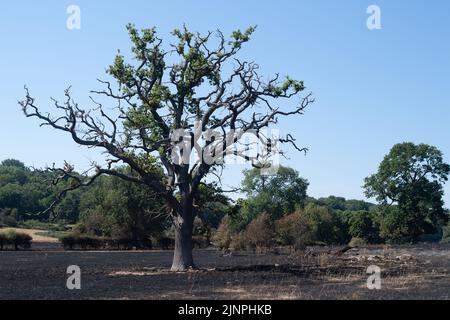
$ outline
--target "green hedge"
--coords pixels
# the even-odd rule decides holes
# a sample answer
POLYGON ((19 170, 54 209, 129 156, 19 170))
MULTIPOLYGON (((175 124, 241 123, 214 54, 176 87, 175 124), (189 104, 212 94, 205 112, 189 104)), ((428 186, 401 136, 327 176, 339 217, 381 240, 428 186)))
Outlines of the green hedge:
POLYGON ((19 232, 14 231, 16 230, 8 229, 10 230, 1 231, 0 234, 0 250, 2 250, 7 247, 10 246, 14 248, 15 250, 19 250, 20 248, 25 249, 29 249, 31 246, 32 237, 27 234, 19 232))

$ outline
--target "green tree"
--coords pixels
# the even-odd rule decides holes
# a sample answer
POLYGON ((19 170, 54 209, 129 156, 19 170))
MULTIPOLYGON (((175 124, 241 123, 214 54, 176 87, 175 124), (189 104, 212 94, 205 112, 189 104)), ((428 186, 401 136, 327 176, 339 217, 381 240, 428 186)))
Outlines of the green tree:
POLYGON ((362 210, 358 211, 342 211, 338 213, 340 215, 347 225, 349 235, 353 238, 359 238, 363 240, 368 243, 376 243, 380 242, 380 232, 379 227, 376 221, 375 212, 373 211, 367 211, 362 210))
POLYGON ((310 204, 298 213, 304 215, 306 220, 310 222, 311 228, 315 241, 324 244, 341 244, 345 243, 349 240, 344 223, 336 212, 327 207, 310 204))
POLYGON ((93 110, 83 110, 66 89, 64 102, 53 101, 58 116, 41 111, 27 88, 25 98, 20 104, 26 116, 38 118, 44 124, 67 134, 79 145, 104 150, 108 155, 106 166, 94 165, 95 172, 92 176, 81 179, 73 176, 74 167, 67 165, 63 168, 55 169, 63 177, 72 178, 74 182, 70 189, 91 184, 100 175, 113 175, 133 183, 146 186, 150 192, 155 192, 166 202, 167 214, 171 217, 175 233, 175 248, 172 270, 181 271, 194 266, 192 251, 192 237, 197 195, 201 184, 209 173, 216 173, 224 164, 223 160, 227 154, 232 153, 253 163, 266 158, 272 150, 276 150, 277 144, 288 143, 299 149, 291 135, 275 140, 260 134, 263 129, 278 122, 278 118, 301 115, 313 100, 310 94, 301 96, 305 88, 303 82, 289 78, 282 79, 277 75, 270 78, 259 75, 257 63, 239 60, 236 56, 244 44, 248 42, 255 28, 234 31, 227 40, 221 32, 202 34, 191 32, 185 28, 173 31, 174 42, 167 44, 158 37, 154 28, 138 31, 134 25, 127 27, 132 44, 132 62, 119 52, 108 71, 115 82, 101 81, 105 89, 92 92, 99 95, 93 98, 93 110), (272 146, 258 155, 250 155, 246 152, 250 144, 244 141, 246 133, 252 133, 262 144, 272 146), (149 156, 157 157, 164 169, 165 178, 161 180, 150 168, 149 156), (117 164, 127 164, 137 175, 131 176, 115 169, 117 164), (118 107, 108 115, 103 106, 106 102, 118 107), (300 102, 291 107, 281 101, 296 98, 300 102), (201 160, 195 163, 189 161, 194 154, 200 155, 201 160), (199 138, 204 132, 204 143, 199 143, 199 138))
POLYGON ((389 240, 409 239, 415 241, 420 235, 438 232, 441 226, 445 224, 448 217, 445 213, 443 206, 443 183, 447 182, 450 166, 444 162, 442 152, 435 147, 424 144, 402 143, 394 146, 381 162, 377 173, 366 178, 364 188, 367 196, 376 198, 380 205, 380 223, 383 234, 389 240))
POLYGON ((216 186, 212 184, 202 184, 199 188, 198 198, 196 200, 197 211, 197 215, 204 223, 212 228, 218 228, 225 215, 230 212, 232 206, 229 198, 216 186))
POLYGON ((28 170, 24 167, 14 165, 8 165, 11 163, 4 160, 0 166, 0 186, 3 186, 9 184, 16 184, 21 185, 25 184, 28 180, 29 179, 28 174, 28 170))
POLYGON ((331 196, 327 197, 323 197, 318 199, 308 198, 306 202, 321 206, 325 206, 333 210, 347 211, 353 211, 368 210, 374 207, 375 205, 371 203, 360 200, 356 200, 352 199, 348 200, 342 197, 331 196))
POLYGON ((248 222, 252 220, 258 215, 265 212, 275 221, 284 215, 292 213, 298 208, 303 207, 306 199, 306 192, 309 184, 307 180, 300 177, 298 172, 292 168, 281 166, 275 175, 264 175, 259 169, 255 168, 250 170, 244 171, 244 178, 242 182, 243 191, 246 192, 248 198, 243 207, 242 213, 248 222))
POLYGON ((13 167, 18 168, 24 170, 26 170, 26 167, 24 163, 18 160, 14 159, 6 159, 1 162, 0 166, 7 167, 13 167))
MULTIPOLYGON (((168 227, 167 218, 164 214, 164 209, 165 203, 154 193, 149 192, 145 187, 128 182, 113 176, 104 176, 97 180, 89 191, 83 193, 80 200, 81 222, 80 231, 100 236, 117 237, 126 238, 132 240, 138 245, 152 236, 158 236, 168 227)), ((129 168, 122 168, 121 172, 133 175, 129 168)))

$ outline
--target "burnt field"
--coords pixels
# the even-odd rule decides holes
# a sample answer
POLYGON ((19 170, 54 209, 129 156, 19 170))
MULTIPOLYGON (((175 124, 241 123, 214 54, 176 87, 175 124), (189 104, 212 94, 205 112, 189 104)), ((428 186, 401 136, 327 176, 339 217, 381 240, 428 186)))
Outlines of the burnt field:
POLYGON ((184 273, 169 273, 172 256, 172 251, 88 252, 65 252, 50 244, 34 251, 0 252, 0 299, 450 299, 450 245, 382 246, 349 250, 341 255, 335 254, 339 248, 312 248, 304 252, 292 253, 280 250, 260 254, 251 252, 224 255, 216 250, 197 250, 194 255, 199 269, 184 273), (69 265, 78 265, 81 269, 81 290, 67 290, 66 285, 66 270, 69 265), (381 290, 368 290, 366 283, 369 276, 366 272, 369 265, 378 265, 381 269, 381 290))

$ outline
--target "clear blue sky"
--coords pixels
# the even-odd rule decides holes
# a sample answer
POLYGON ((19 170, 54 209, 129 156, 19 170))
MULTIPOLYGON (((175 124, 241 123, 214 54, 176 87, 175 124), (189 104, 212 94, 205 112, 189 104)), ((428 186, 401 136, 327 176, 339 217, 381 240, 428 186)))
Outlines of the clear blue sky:
MULTIPOLYGON (((124 26, 131 21, 139 27, 157 26, 162 38, 168 38, 170 30, 185 23, 191 29, 201 31, 220 29, 227 33, 236 28, 258 25, 257 32, 242 54, 256 61, 268 75, 277 72, 304 80, 309 90, 313 92, 317 100, 304 117, 282 121, 280 128, 294 133, 300 144, 311 149, 307 156, 290 151, 291 159, 282 164, 293 166, 310 181, 309 193, 313 196, 341 195, 350 198, 363 198, 362 185, 364 177, 374 172, 382 158, 395 143, 406 141, 432 143, 444 152, 446 161, 450 162, 449 122, 450 118, 450 2, 446 0, 422 1, 383 1, 377 0, 331 1, 205 1, 79 1, 3 1, 0 8, 0 109, 0 159, 17 158, 29 165, 40 167, 68 160, 81 168, 86 167, 91 159, 98 159, 98 154, 74 145, 69 138, 46 128, 39 128, 36 120, 24 118, 16 102, 23 97, 23 85, 27 84, 42 106, 49 107, 49 96, 61 97, 64 88, 73 84, 73 93, 81 103, 87 103, 88 91, 99 86, 94 79, 104 76, 105 67, 110 64, 117 50, 130 48, 124 26), (82 11, 82 30, 69 31, 66 27, 66 7, 71 4, 79 5, 82 11), (379 5, 382 15, 382 29, 369 31, 366 26, 366 8, 372 4, 379 5)), ((225 184, 234 185, 240 180, 242 167, 231 167, 225 177, 225 184)), ((450 204, 450 182, 446 187, 446 204, 450 204)))

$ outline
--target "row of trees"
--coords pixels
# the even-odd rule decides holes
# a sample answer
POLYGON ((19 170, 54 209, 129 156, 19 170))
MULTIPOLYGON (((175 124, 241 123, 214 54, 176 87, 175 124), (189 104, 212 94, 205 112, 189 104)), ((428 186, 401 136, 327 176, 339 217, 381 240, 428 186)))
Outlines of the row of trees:
POLYGON ((243 188, 247 195, 247 199, 238 201, 239 210, 224 221, 219 230, 225 234, 225 244, 233 235, 238 240, 245 236, 250 244, 251 234, 257 235, 264 234, 263 230, 275 230, 278 224, 277 241, 282 244, 293 244, 284 240, 297 238, 302 243, 314 243, 337 244, 345 243, 354 237, 368 243, 389 242, 411 242, 425 240, 440 240, 448 228, 449 213, 443 208, 443 184, 447 179, 450 170, 450 166, 444 162, 442 152, 435 147, 423 144, 402 143, 394 146, 381 163, 378 172, 365 179, 364 189, 367 196, 378 200, 377 205, 357 200, 348 200, 334 196, 318 199, 308 198, 306 194, 308 182, 300 177, 294 169, 281 167, 277 176, 264 176, 258 168, 244 172, 243 188), (256 225, 262 228, 259 232, 253 232, 256 225), (259 219, 262 214, 264 218, 259 219))
MULTIPOLYGON (((343 244, 355 238, 367 243, 392 242, 404 242, 441 239, 447 230, 448 214, 443 207, 443 184, 450 168, 443 161, 441 153, 435 147, 405 143, 394 146, 381 164, 378 172, 365 180, 365 192, 379 201, 377 205, 360 200, 349 200, 334 196, 316 199, 307 196, 308 181, 300 177, 296 170, 281 166, 277 175, 269 176, 263 174, 256 168, 245 171, 241 187, 247 197, 233 202, 213 185, 202 185, 197 196, 197 212, 193 230, 194 239, 209 243, 214 230, 218 230, 215 238, 220 247, 241 247, 264 243, 301 246, 309 244, 343 244)), ((130 239, 137 243, 144 242, 151 238, 174 237, 174 233, 170 222, 164 214, 165 204, 163 200, 143 187, 113 176, 101 176, 91 186, 68 193, 54 209, 51 215, 45 210, 58 193, 48 186, 49 179, 53 178, 54 172, 28 169, 24 164, 16 160, 4 160, 0 166, 0 223, 11 226, 21 220, 36 219, 46 222, 53 217, 68 223, 77 223, 75 230, 77 234, 109 238, 130 239)), ((133 175, 132 170, 123 166, 122 173, 133 175)))
MULTIPOLYGON (((150 192, 143 186, 129 182, 114 176, 101 176, 92 184, 83 188, 76 188, 59 199, 61 189, 71 185, 71 180, 61 181, 56 185, 52 183, 58 175, 51 170, 37 170, 27 167, 20 160, 9 159, 0 162, 0 226, 13 227, 20 225, 51 228, 48 223, 62 225, 74 224, 73 233, 80 236, 101 237, 117 239, 129 239, 135 246, 154 238, 175 237, 170 221, 165 213, 165 203, 156 193, 150 192), (55 199, 59 201, 55 205, 51 206, 55 199)), ((209 237, 213 228, 217 228, 222 219, 231 207, 231 201, 218 190, 211 185, 203 185, 199 188, 197 218, 194 224, 195 228, 194 235, 209 237)), ((130 175, 136 174, 128 167, 121 167, 120 172, 130 175)), ((74 171, 73 176, 82 176, 74 171)), ((155 171, 161 170, 155 167, 155 171)))
POLYGON ((20 160, 3 160, 0 166, 0 225, 13 226, 31 220, 39 222, 55 222, 63 224, 78 224, 77 229, 82 233, 103 236, 128 236, 138 239, 163 232, 167 225, 166 219, 161 216, 161 209, 164 205, 160 199, 143 188, 115 177, 104 176, 88 187, 74 190, 68 193, 54 206, 49 211, 48 209, 58 196, 61 188, 70 185, 70 181, 63 181, 52 187, 52 182, 56 178, 56 174, 50 170, 36 170, 26 167, 20 160))
MULTIPOLYGON (((12 159, 1 161, 0 168, 0 223, 9 224, 19 221, 34 219, 45 221, 50 218, 49 213, 46 209, 50 206, 56 195, 59 190, 50 188, 51 183, 55 176, 52 172, 48 171, 33 170, 25 166, 22 162, 12 159)), ((59 217, 68 221, 73 222, 77 221, 79 214, 78 210, 79 206, 75 199, 79 200, 79 194, 76 192, 65 197, 54 209, 54 213, 58 213, 59 217)), ((64 184, 64 180, 57 188, 62 188, 64 184)))

